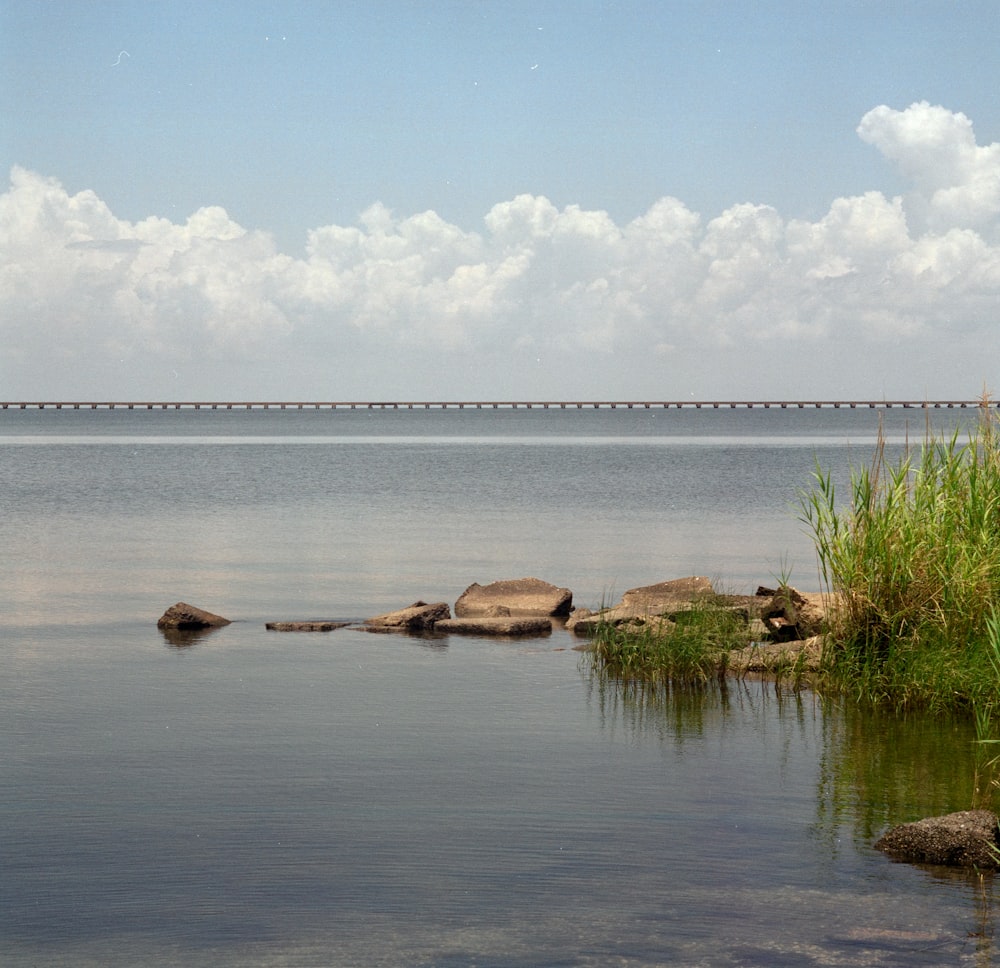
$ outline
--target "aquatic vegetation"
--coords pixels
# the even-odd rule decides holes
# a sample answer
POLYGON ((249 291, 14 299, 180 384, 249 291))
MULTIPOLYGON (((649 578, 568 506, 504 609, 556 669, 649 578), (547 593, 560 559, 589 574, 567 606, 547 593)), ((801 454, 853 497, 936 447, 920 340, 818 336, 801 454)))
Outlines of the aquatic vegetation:
POLYGON ((725 675, 730 652, 750 646, 753 637, 746 613, 707 600, 669 617, 653 617, 641 623, 601 624, 593 637, 592 658, 600 671, 615 678, 702 683, 725 675))
POLYGON ((946 439, 935 435, 928 426, 924 442, 890 462, 881 431, 870 466, 852 469, 848 506, 841 508, 830 474, 817 467, 813 488, 800 496, 801 519, 813 535, 823 579, 839 603, 824 652, 824 684, 870 702, 895 706, 987 710, 1000 709, 1000 624, 994 618, 1000 609, 1000 428, 990 401, 983 397, 978 422, 965 439, 956 432, 946 439))

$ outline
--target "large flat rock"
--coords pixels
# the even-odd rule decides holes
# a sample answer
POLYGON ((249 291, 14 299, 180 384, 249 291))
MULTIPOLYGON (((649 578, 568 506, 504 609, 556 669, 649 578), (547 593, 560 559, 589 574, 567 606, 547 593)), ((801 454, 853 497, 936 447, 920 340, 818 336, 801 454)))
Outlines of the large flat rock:
POLYGON ((537 636, 550 634, 552 630, 552 623, 548 618, 534 617, 466 617, 437 621, 434 628, 435 632, 457 634, 491 636, 537 636))
POLYGON ((484 616, 488 617, 521 616, 567 616, 572 608, 572 593, 569 589, 556 586, 536 578, 529 577, 520 579, 496 581, 484 586, 474 583, 465 590, 455 604, 455 617, 484 616))

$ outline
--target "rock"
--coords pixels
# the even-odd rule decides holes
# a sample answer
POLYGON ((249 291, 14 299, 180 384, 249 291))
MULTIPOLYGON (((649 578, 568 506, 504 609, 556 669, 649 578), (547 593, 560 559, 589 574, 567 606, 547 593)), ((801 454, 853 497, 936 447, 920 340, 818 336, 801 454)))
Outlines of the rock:
POLYGON ((761 673, 778 673, 796 668, 804 672, 819 672, 822 654, 823 636, 813 636, 806 640, 798 640, 786 642, 771 642, 757 643, 748 647, 730 652, 727 659, 727 670, 737 674, 750 672, 761 673))
POLYGON ((370 618, 364 624, 367 629, 380 631, 393 630, 416 632, 431 631, 439 620, 451 618, 448 604, 443 602, 431 604, 419 601, 403 609, 370 618))
MULTIPOLYGON (((761 618, 771 638, 779 642, 807 639, 824 631, 828 621, 829 597, 821 594, 803 593, 790 586, 781 586, 761 608, 761 618)), ((769 591, 761 588, 758 593, 769 591)))
POLYGON ((231 624, 230 620, 223 617, 183 602, 179 602, 166 610, 157 623, 157 627, 161 629, 196 630, 219 627, 231 624))
POLYGON ((654 618, 667 617, 674 613, 688 610, 699 603, 709 599, 714 600, 718 598, 710 580, 704 577, 689 577, 636 588, 626 591, 616 605, 593 614, 587 613, 583 608, 574 612, 565 627, 579 635, 589 635, 601 624, 619 625, 625 622, 635 622, 641 624, 654 618))
POLYGON ((569 614, 572 606, 572 592, 568 589, 555 586, 536 578, 497 581, 485 586, 474 583, 465 590, 455 604, 455 617, 487 616, 499 614, 541 616, 564 616, 569 614), (504 614, 497 609, 507 609, 504 614))
POLYGON ((267 630, 283 632, 289 631, 304 632, 326 632, 349 626, 349 622, 325 621, 281 621, 279 622, 268 622, 265 626, 267 630))
POLYGON ((573 631, 577 625, 586 619, 590 618, 595 614, 589 609, 581 607, 573 609, 565 624, 566 631, 573 631))
POLYGON ((1000 865, 997 815, 987 810, 970 810, 925 819, 891 828, 873 847, 899 859, 920 863, 983 869, 997 869, 1000 865))
POLYGON ((552 623, 548 618, 534 617, 465 617, 438 621, 435 625, 435 632, 458 634, 490 636, 537 636, 550 634, 552 630, 552 623))
POLYGON ((638 609, 656 610, 656 614, 662 614, 665 607, 694 602, 716 595, 715 589, 707 577, 686 577, 662 582, 629 590, 623 594, 620 606, 638 609))

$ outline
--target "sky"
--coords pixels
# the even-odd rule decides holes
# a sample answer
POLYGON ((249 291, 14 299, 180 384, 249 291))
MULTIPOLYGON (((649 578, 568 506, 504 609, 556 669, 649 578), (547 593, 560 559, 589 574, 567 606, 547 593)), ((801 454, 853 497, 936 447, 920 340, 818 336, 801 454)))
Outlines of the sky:
POLYGON ((1000 385, 1000 54, 997 2, 597 0, 324 0, 0 0, 0 400, 454 400, 971 399, 1000 385))

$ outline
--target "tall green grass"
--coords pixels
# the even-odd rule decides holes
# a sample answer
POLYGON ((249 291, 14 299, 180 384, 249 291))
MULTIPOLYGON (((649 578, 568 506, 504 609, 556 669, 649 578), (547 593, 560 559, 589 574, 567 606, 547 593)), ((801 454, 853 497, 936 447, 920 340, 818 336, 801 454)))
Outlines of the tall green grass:
POLYGON ((900 459, 889 462, 881 429, 871 465, 852 470, 848 505, 841 508, 830 474, 817 467, 813 488, 800 495, 800 517, 813 535, 823 579, 839 603, 825 655, 825 681, 869 701, 897 706, 1000 709, 1000 669, 997 665, 1000 605, 1000 427, 989 400, 983 399, 978 422, 966 436, 937 437, 929 428, 920 447, 908 447, 900 459))

